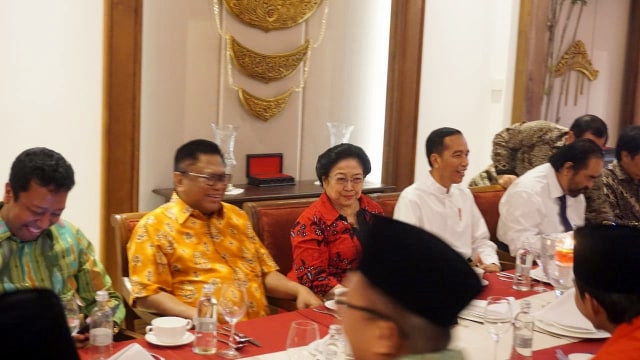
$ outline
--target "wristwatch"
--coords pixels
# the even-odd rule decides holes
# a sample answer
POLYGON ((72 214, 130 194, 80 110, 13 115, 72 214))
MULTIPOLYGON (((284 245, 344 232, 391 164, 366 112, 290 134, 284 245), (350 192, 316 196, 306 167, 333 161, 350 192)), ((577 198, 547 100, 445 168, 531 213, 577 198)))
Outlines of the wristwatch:
POLYGON ((113 335, 115 335, 119 333, 121 329, 119 325, 119 324, 114 321, 113 324, 113 335))

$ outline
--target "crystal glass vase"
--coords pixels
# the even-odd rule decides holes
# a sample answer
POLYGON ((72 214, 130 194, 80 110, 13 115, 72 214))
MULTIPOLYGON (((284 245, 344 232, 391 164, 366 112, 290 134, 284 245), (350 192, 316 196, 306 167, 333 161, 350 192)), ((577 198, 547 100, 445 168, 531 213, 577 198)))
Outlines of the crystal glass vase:
MULTIPOLYGON (((225 172, 231 178, 233 168, 237 163, 234 153, 235 141, 238 129, 238 126, 232 125, 220 125, 212 124, 215 141, 222 150, 224 159, 226 165, 225 172)), ((230 180, 226 189, 225 194, 230 195, 234 195, 242 193, 244 189, 234 187, 230 180)))
POLYGON ((347 124, 338 122, 328 122, 327 125, 329 129, 330 139, 330 147, 343 143, 348 143, 352 130, 354 129, 354 125, 347 124))
MULTIPOLYGON (((355 126, 344 123, 336 122, 327 122, 330 138, 330 147, 343 143, 348 143, 351 133, 355 126)), ((316 180, 313 184, 320 185, 320 181, 316 180)))

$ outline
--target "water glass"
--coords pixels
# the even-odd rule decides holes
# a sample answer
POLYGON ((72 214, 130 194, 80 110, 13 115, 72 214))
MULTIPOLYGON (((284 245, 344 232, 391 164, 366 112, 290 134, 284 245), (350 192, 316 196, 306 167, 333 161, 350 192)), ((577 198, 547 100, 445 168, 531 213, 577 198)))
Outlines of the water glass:
POLYGON ((79 309, 75 296, 70 297, 62 299, 62 303, 64 310, 68 326, 71 334, 75 334, 78 330, 81 322, 81 317, 79 309))
MULTIPOLYGON (((230 334, 235 334, 235 324, 245 315, 247 304, 246 285, 238 282, 233 282, 229 283, 225 283, 222 287, 218 304, 220 310, 223 316, 231 326, 230 334)), ((229 348, 219 352, 217 354, 223 357, 231 359, 236 359, 240 357, 240 354, 236 351, 235 336, 229 336, 229 348)))
POLYGON ((314 359, 316 351, 315 346, 318 342, 319 338, 319 330, 317 324, 313 322, 304 320, 298 320, 291 323, 286 344, 286 349, 290 360, 310 360, 314 359))
POLYGON ((495 344, 494 349, 494 358, 498 360, 498 346, 501 336, 511 328, 513 317, 510 300, 508 298, 500 296, 491 296, 487 298, 483 319, 484 324, 488 332, 495 344))

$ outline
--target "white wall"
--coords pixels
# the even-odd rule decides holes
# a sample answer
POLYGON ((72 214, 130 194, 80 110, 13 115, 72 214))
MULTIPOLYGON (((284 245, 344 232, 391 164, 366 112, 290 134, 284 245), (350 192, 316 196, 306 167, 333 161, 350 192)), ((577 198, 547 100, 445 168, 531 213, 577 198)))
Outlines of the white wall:
MULTIPOLYGON (((148 210, 159 205, 163 200, 150 192, 153 188, 172 187, 172 160, 175 149, 184 142, 196 138, 214 139, 210 123, 239 125, 235 154, 238 164, 234 170, 234 183, 246 183, 245 164, 246 154, 280 152, 284 154, 284 172, 293 175, 298 179, 315 179, 315 163, 318 155, 330 145, 326 122, 337 121, 356 125, 349 142, 362 146, 371 158, 373 170, 370 179, 379 181, 381 176, 382 148, 384 126, 390 11, 390 0, 373 0, 325 1, 307 22, 289 29, 264 32, 241 23, 225 9, 221 20, 224 33, 230 33, 244 45, 263 53, 282 53, 296 48, 308 38, 318 42, 325 3, 330 5, 324 41, 312 53, 307 82, 302 92, 293 93, 285 110, 266 123, 248 114, 241 106, 236 92, 228 85, 227 68, 224 51, 226 45, 217 32, 209 0, 153 0, 144 3, 143 23, 141 127, 140 163, 145 165, 140 171, 140 210, 148 210)), ((234 83, 261 97, 275 97, 290 87, 298 85, 302 72, 299 68, 291 77, 265 85, 233 70, 234 83)))
POLYGON ((463 0, 454 2, 445 0, 427 0, 425 20, 418 133, 416 155, 416 180, 425 178, 429 169, 424 147, 427 136, 434 129, 445 126, 457 128, 464 133, 470 150, 470 164, 465 177, 465 182, 490 164, 491 140, 495 133, 510 123, 519 9, 519 1, 487 0, 483 1, 463 0))
POLYGON ((8 178, 11 163, 20 152, 33 146, 45 146, 60 152, 73 165, 76 176, 76 185, 69 195, 63 217, 78 225, 92 241, 98 251, 100 242, 102 115, 103 29, 103 5, 102 1, 68 0, 40 1, 36 3, 20 0, 2 0, 0 4, 0 126, 3 135, 0 156, 0 182, 4 185, 8 178))

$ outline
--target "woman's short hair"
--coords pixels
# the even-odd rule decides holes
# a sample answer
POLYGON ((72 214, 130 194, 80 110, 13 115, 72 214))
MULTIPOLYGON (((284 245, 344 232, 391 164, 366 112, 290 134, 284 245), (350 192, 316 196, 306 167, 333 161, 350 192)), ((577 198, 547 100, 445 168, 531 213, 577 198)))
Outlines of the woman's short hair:
POLYGON ((361 147, 348 143, 343 143, 334 146, 328 149, 320 155, 318 157, 316 164, 316 176, 321 183, 323 182, 323 178, 328 176, 332 168, 339 162, 345 159, 354 158, 360 162, 365 177, 371 172, 371 165, 369 157, 361 147))

